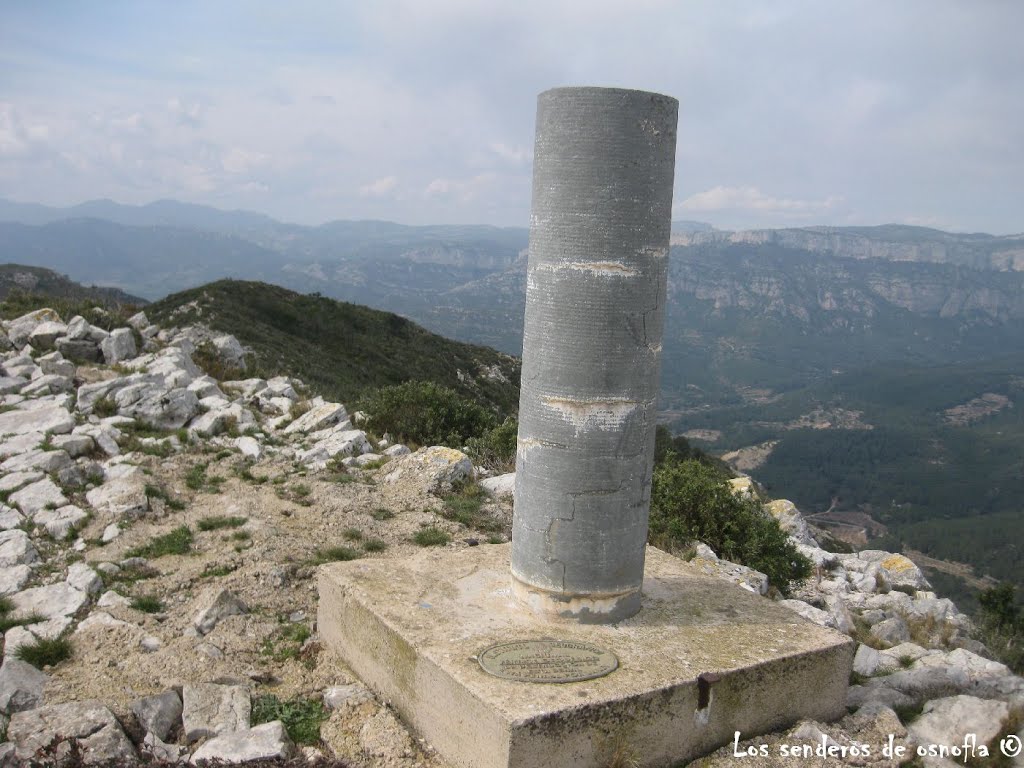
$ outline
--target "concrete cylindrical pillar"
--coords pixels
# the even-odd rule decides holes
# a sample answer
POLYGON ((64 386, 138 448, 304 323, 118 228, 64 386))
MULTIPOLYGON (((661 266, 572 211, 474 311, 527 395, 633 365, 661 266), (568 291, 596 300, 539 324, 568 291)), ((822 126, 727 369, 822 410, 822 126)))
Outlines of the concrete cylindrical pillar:
POLYGON ((639 611, 646 543, 670 233, 678 102, 670 97, 641 91, 587 87, 551 89, 538 97, 511 566, 515 596, 538 613, 597 623, 618 621, 639 611))

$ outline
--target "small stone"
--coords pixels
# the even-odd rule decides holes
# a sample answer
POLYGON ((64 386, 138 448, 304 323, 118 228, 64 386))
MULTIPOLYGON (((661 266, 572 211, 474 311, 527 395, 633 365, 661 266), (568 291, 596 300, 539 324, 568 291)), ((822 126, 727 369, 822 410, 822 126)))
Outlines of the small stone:
POLYGON ((24 616, 37 615, 47 619, 62 616, 72 616, 88 602, 88 595, 65 582, 31 588, 14 594, 10 598, 19 614, 24 616))
POLYGON ((225 589, 214 587, 206 590, 196 601, 197 612, 193 624, 197 630, 204 635, 209 633, 223 617, 233 615, 242 615, 248 613, 248 606, 231 592, 225 589))
POLYGON ((256 439, 250 436, 242 436, 235 439, 235 445, 246 458, 257 460, 262 456, 262 447, 256 439))
POLYGON ((894 617, 878 623, 871 627, 870 632, 871 636, 883 644, 889 647, 903 643, 910 640, 910 633, 906 622, 901 617, 894 617))
POLYGON ((323 699, 324 706, 328 709, 357 706, 362 703, 372 700, 373 696, 367 688, 357 683, 346 685, 334 686, 324 690, 323 699))
POLYGON ((36 708, 42 705, 44 686, 49 679, 47 675, 26 662, 12 658, 6 658, 0 668, 0 712, 8 714, 36 708))
POLYGON ((30 578, 32 571, 28 565, 21 564, 12 566, 0 567, 0 595, 8 595, 20 591, 30 578))
POLYGON ((27 565, 39 561, 39 556, 27 533, 18 529, 0 531, 0 567, 7 567, 19 565, 27 565))
POLYGON ((38 512, 48 507, 58 508, 68 504, 68 500, 62 493, 60 488, 47 477, 44 478, 23 488, 10 496, 8 501, 18 506, 25 515, 33 516, 38 512))
POLYGON ((190 762, 195 763, 204 760, 222 760, 228 763, 241 763, 258 760, 287 759, 294 754, 295 748, 282 722, 277 720, 243 730, 218 736, 207 741, 192 755, 190 762))
POLYGON ((221 685, 210 682, 184 686, 182 696, 184 733, 186 742, 191 744, 203 738, 208 738, 249 728, 251 706, 249 693, 246 687, 241 685, 221 685))
POLYGON ((102 594, 95 605, 100 608, 115 608, 130 607, 131 600, 112 590, 108 590, 102 594))
POLYGON ((66 505, 56 509, 42 509, 32 517, 35 524, 43 527, 53 539, 60 541, 65 539, 73 531, 77 528, 80 523, 88 518, 87 514, 77 506, 71 505, 66 505))
POLYGON ((129 328, 120 328, 112 331, 108 337, 101 342, 100 347, 107 365, 112 365, 136 357, 137 351, 134 335, 129 328))

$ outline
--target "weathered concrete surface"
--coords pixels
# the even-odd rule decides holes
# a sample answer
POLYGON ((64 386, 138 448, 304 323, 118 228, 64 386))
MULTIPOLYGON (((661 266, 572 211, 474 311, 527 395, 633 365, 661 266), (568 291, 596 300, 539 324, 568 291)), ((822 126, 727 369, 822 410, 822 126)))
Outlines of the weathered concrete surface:
POLYGON ((811 623, 768 600, 698 572, 687 563, 649 547, 641 612, 613 626, 540 618, 512 598, 508 568, 509 544, 455 551, 426 551, 400 562, 366 560, 326 565, 320 569, 318 627, 323 639, 361 679, 395 707, 452 765, 479 768, 537 768, 554 765, 572 768, 606 766, 617 743, 635 747, 643 766, 666 766, 701 755, 731 741, 735 729, 747 736, 779 729, 802 719, 829 720, 843 715, 854 644, 844 635, 811 623), (483 673, 474 656, 493 643, 542 638, 569 639, 597 644, 617 654, 620 668, 606 677, 569 684, 535 684, 503 680, 483 673), (702 697, 700 676, 709 681, 702 697))
POLYGON ((512 563, 518 597, 537 611, 599 622, 619 620, 639 610, 648 514, 668 261, 678 102, 666 96, 639 91, 598 88, 562 88, 540 94, 538 101, 516 481, 512 563))

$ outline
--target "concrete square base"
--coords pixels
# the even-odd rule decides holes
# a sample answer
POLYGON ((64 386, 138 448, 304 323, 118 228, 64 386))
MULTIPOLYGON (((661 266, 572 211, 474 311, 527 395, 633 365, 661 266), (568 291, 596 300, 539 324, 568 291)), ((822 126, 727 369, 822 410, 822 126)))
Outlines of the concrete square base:
POLYGON ((722 580, 702 575, 695 566, 648 547, 641 612, 617 625, 595 626, 540 619, 511 600, 508 545, 486 545, 471 549, 427 550, 405 560, 368 560, 324 565, 319 572, 319 632, 323 641, 454 766, 469 768, 594 768, 631 757, 640 766, 668 766, 705 754, 733 740, 735 730, 747 737, 784 727, 804 717, 830 721, 842 715, 855 644, 846 636, 813 624, 787 609, 722 580), (478 653, 494 643, 543 638, 589 642, 616 653, 620 667, 605 677, 575 683, 543 684, 506 680, 486 674, 475 659, 478 653))

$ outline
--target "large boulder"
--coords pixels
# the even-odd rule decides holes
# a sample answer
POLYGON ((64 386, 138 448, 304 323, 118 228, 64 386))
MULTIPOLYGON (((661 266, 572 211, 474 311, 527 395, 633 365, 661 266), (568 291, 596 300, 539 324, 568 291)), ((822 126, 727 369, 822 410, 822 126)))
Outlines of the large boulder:
POLYGON ((105 361, 109 366, 136 357, 137 351, 134 335, 131 329, 125 328, 120 328, 112 331, 108 337, 101 342, 100 347, 105 361))
POLYGON ((365 433, 360 430, 340 430, 330 432, 307 449, 297 452, 296 457, 300 462, 309 465, 320 463, 324 463, 337 456, 358 456, 370 451, 371 447, 365 433))
POLYGON ((28 343, 36 349, 52 349, 57 338, 65 334, 67 330, 67 326, 59 321, 47 320, 34 327, 28 337, 28 343))
POLYGON ((426 492, 441 493, 449 491, 457 484, 472 478, 473 468, 471 460, 461 451, 443 446, 433 446, 422 448, 411 454, 392 460, 393 467, 384 478, 384 482, 391 484, 401 483, 410 485, 426 492))
POLYGON ((284 434, 305 433, 316 432, 333 427, 348 420, 348 416, 344 405, 336 403, 324 403, 311 409, 297 418, 284 429, 284 434))
POLYGON ((41 749, 54 748, 56 753, 44 760, 46 765, 69 765, 70 741, 78 742, 84 765, 104 764, 135 765, 138 761, 138 755, 112 712, 99 701, 90 700, 43 707, 17 713, 12 716, 7 732, 8 738, 15 746, 17 757, 23 760, 34 758, 41 749))
POLYGON ((12 344, 19 348, 24 347, 33 331, 40 325, 46 322, 61 323, 61 318, 57 312, 49 308, 44 308, 27 313, 6 324, 7 336, 12 344))
POLYGON ((161 740, 165 740, 181 723, 183 709, 181 699, 177 692, 170 690, 162 693, 142 698, 131 703, 130 709, 139 724, 146 733, 154 735, 161 740))
POLYGON ((977 745, 987 745, 998 736, 1010 713, 1010 707, 1006 702, 985 700, 966 695, 959 695, 926 702, 921 715, 907 727, 913 740, 920 745, 963 745, 968 734, 974 734, 977 745))
POLYGON ((780 499, 765 504, 765 510, 771 514, 778 522, 781 528, 791 537, 801 544, 816 547, 817 543, 811 535, 807 523, 795 505, 791 501, 780 499))

